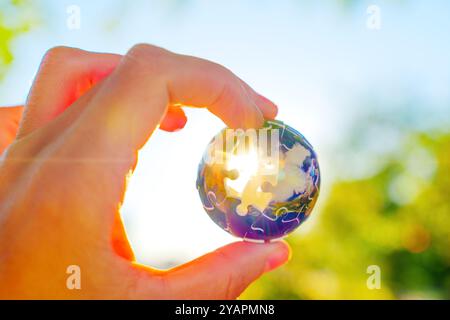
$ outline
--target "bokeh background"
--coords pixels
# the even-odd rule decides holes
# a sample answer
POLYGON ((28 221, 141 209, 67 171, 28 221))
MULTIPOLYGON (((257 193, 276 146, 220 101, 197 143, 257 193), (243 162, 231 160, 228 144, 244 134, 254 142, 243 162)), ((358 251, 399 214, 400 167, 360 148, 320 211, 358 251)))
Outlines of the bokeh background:
MULTIPOLYGON (((225 65, 280 106, 279 118, 302 132, 315 147, 319 157, 323 181, 320 199, 310 219, 287 239, 293 249, 293 257, 289 264, 257 281, 243 294, 241 298, 302 299, 373 299, 450 298, 450 40, 450 1, 300 1, 221 1, 181 0, 160 1, 62 0, 0 0, 0 105, 12 105, 24 102, 41 59, 47 49, 57 45, 67 45, 95 51, 125 53, 134 43, 149 42, 177 52, 203 57, 225 65), (381 289, 369 289, 367 268, 374 265, 381 269, 381 289)), ((138 261, 160 268, 169 268, 235 240, 212 223, 203 210, 195 188, 196 168, 207 143, 223 126, 222 122, 202 110, 187 110, 189 121, 185 129, 176 133, 156 132, 140 154, 140 161, 130 185, 122 211, 128 233, 138 261)))

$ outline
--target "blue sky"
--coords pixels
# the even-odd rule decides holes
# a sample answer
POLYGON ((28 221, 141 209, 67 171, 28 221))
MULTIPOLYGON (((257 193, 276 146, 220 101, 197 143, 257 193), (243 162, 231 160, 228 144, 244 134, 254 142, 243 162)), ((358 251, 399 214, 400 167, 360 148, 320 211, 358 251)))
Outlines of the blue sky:
MULTIPOLYGON (((47 1, 35 1, 41 25, 13 43, 15 60, 7 77, 0 87, 0 104, 23 103, 42 56, 47 49, 56 45, 68 45, 96 51, 124 53, 136 42, 149 42, 176 52, 194 55, 213 60, 228 67, 257 90, 277 103, 280 108, 279 118, 301 131, 316 148, 323 173, 333 176, 333 150, 359 115, 372 111, 391 112, 405 100, 413 98, 424 102, 421 110, 411 109, 412 113, 423 114, 436 119, 449 118, 450 58, 450 1, 357 1, 348 8, 331 1, 302 1, 149 1, 47 1), (367 8, 372 3, 381 8, 381 29, 376 31, 366 28, 367 8), (66 11, 68 5, 78 5, 81 10, 81 29, 69 30, 66 25, 68 15, 66 11), (366 104, 367 99, 373 99, 379 103, 366 104)), ((183 131, 173 134, 157 132, 140 153, 140 162, 127 194, 123 212, 129 234, 139 260, 161 266, 174 261, 186 261, 233 239, 215 226, 204 213, 195 188, 196 168, 207 142, 224 124, 202 110, 188 110, 189 123, 183 131), (161 224, 167 225, 167 230, 161 230, 161 224)), ((298 233, 305 233, 315 222, 311 219, 298 233)), ((324 178, 323 190, 325 195, 332 179, 324 178)))

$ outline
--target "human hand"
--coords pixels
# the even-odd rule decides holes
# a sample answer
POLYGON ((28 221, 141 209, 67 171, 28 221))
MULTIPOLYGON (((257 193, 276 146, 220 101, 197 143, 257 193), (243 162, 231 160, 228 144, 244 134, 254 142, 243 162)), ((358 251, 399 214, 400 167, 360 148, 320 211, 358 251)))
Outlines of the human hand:
POLYGON ((0 298, 113 299, 235 299, 253 281, 263 274, 286 262, 289 256, 289 248, 283 241, 267 244, 235 242, 181 266, 165 271, 156 270, 136 263, 127 239, 119 212, 126 188, 126 178, 136 165, 137 153, 158 126, 162 129, 172 131, 182 128, 187 120, 180 105, 205 107, 231 127, 260 127, 264 118, 274 118, 278 109, 275 105, 255 92, 241 80, 225 68, 206 60, 175 54, 160 48, 142 44, 133 47, 125 56, 95 53, 70 48, 58 47, 50 50, 44 58, 24 108, 24 114, 20 123, 23 108, 0 108, 0 152, 9 145, 0 159, 0 298), (66 286, 68 265, 79 265, 81 272, 81 290, 69 290, 66 286))

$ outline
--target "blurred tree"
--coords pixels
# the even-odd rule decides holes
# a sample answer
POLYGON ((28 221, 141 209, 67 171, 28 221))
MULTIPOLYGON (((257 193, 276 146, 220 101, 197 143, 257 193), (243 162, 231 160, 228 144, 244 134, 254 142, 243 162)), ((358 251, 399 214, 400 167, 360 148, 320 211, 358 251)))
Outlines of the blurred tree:
POLYGON ((13 55, 11 49, 11 45, 14 39, 20 35, 30 30, 31 27, 37 23, 35 6, 34 8, 31 1, 27 0, 11 0, 9 1, 2 1, 0 4, 0 80, 3 79, 9 66, 13 60, 13 55))
POLYGON ((264 277, 245 292, 242 298, 281 299, 379 299, 402 298, 450 298, 450 204, 448 200, 450 192, 450 134, 439 132, 410 134, 401 147, 387 156, 383 166, 371 177, 335 183, 315 225, 309 233, 303 233, 287 238, 294 250, 293 260, 280 270, 264 277), (381 268, 381 288, 370 290, 366 284, 368 278, 367 267, 374 264, 381 268))

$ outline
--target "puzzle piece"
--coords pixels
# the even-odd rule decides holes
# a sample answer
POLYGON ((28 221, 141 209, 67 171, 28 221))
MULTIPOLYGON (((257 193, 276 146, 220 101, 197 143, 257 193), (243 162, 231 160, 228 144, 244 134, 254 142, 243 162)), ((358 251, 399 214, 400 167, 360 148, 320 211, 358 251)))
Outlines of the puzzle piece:
POLYGON ((312 184, 311 178, 309 174, 299 169, 302 165, 305 159, 310 156, 310 152, 301 145, 299 144, 294 144, 291 149, 286 152, 283 157, 278 176, 277 184, 266 185, 264 189, 267 192, 271 192, 273 195, 273 200, 277 202, 282 202, 296 194, 298 195, 305 192, 305 187, 312 184))
POLYGON ((229 176, 225 178, 225 188, 228 196, 240 199, 242 203, 236 207, 237 214, 243 216, 247 215, 249 205, 253 206, 261 212, 266 208, 274 196, 268 189, 277 185, 278 177, 278 165, 272 164, 279 161, 274 161, 270 159, 250 156, 247 160, 244 158, 248 156, 236 156, 236 158, 243 157, 243 159, 229 162, 231 167, 235 167, 230 172, 237 173, 237 177, 233 178, 229 176))
POLYGON ((251 205, 257 209, 262 212, 266 207, 272 199, 272 193, 268 192, 264 192, 261 187, 262 183, 263 177, 259 175, 255 175, 246 184, 244 189, 241 194, 241 204, 237 206, 236 211, 238 215, 245 216, 248 212, 248 207, 251 205))

